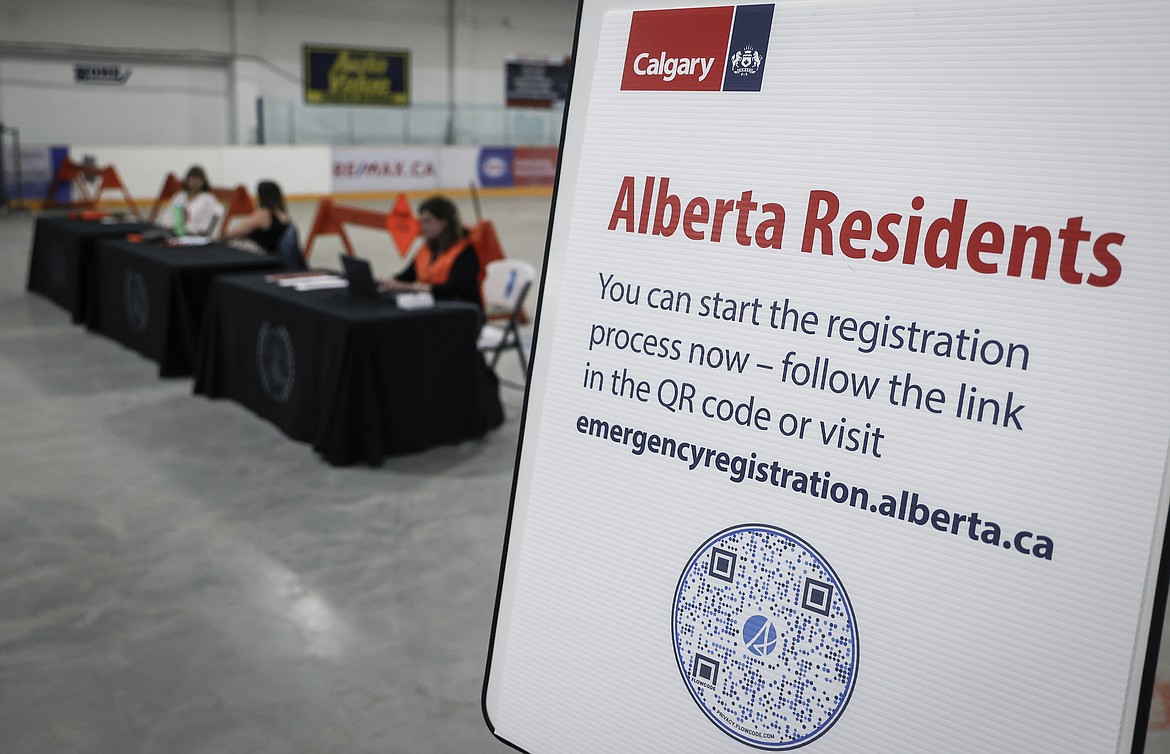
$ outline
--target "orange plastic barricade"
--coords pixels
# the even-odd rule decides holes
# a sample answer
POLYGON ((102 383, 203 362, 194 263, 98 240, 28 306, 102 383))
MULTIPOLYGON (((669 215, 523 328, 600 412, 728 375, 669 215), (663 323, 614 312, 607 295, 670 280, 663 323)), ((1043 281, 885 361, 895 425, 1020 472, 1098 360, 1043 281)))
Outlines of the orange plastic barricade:
POLYGON ((211 191, 225 208, 225 212, 221 226, 222 230, 226 230, 230 221, 233 217, 250 214, 255 211, 255 206, 245 187, 241 184, 233 188, 212 187, 211 191))
POLYGON ((346 224, 387 230, 393 240, 401 256, 405 256, 418 233, 418 224, 404 195, 400 194, 394 208, 389 212, 385 212, 338 204, 331 198, 325 198, 320 201, 310 232, 305 244, 304 256, 308 260, 314 242, 319 235, 338 235, 347 254, 354 257, 355 252, 345 229, 346 224))
POLYGON ((137 215, 138 209, 116 169, 113 165, 99 166, 76 163, 67 158, 61 162, 47 192, 45 202, 46 207, 63 206, 55 201, 54 196, 58 188, 63 185, 72 184, 82 199, 69 205, 96 209, 101 199, 102 192, 108 189, 116 189, 120 191, 131 212, 137 215), (98 181, 95 190, 91 193, 88 182, 94 180, 98 181))
POLYGON ((398 249, 400 256, 406 256, 411 246, 420 233, 420 225, 405 195, 400 193, 394 205, 386 219, 386 226, 398 249))
POLYGON ((504 258, 504 254, 493 224, 488 220, 481 220, 468 228, 469 238, 477 253, 479 261, 479 283, 482 285, 486 272, 487 263, 504 258))
MULTIPOLYGON (((234 187, 211 187, 211 191, 225 208, 221 229, 226 230, 230 221, 233 217, 252 213, 255 209, 254 204, 245 187, 241 184, 234 187)), ((164 180, 161 190, 152 207, 149 216, 150 223, 156 221, 164 205, 183 188, 183 182, 173 173, 168 173, 164 180)))
MULTIPOLYGON (((419 233, 419 225, 404 194, 399 194, 394 206, 388 213, 338 204, 331 198, 325 198, 320 201, 304 250, 305 260, 309 258, 313 244, 317 237, 327 235, 339 235, 343 247, 349 256, 355 256, 353 245, 345 230, 345 224, 388 230, 401 256, 405 257, 419 233)), ((479 284, 483 283, 488 263, 505 257, 494 226, 490 220, 481 220, 467 228, 470 240, 476 251, 479 262, 479 284)), ((527 321, 527 316, 522 314, 522 321, 527 321)))
POLYGON ((165 178, 159 194, 153 204, 148 217, 148 221, 152 223, 156 221, 163 206, 168 201, 183 188, 182 181, 173 173, 168 173, 165 178))
MULTIPOLYGON (((481 220, 468 228, 469 238, 475 249, 479 260, 479 271, 478 278, 481 288, 486 276, 487 263, 504 258, 504 254, 493 224, 490 220, 481 220)), ((507 319, 511 313, 493 313, 489 312, 487 316, 489 320, 507 319)), ((527 323, 529 318, 525 310, 520 311, 518 321, 522 323, 527 323)))

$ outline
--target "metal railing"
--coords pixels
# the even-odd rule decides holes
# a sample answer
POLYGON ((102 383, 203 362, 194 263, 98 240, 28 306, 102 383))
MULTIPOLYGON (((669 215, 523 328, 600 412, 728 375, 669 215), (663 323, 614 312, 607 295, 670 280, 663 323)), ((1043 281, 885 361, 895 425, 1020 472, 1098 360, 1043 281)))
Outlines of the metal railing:
POLYGON ((556 105, 549 109, 513 108, 497 105, 458 105, 452 108, 442 104, 401 107, 359 107, 312 105, 286 99, 260 98, 258 102, 258 142, 265 144, 291 145, 296 144, 360 145, 372 144, 541 145, 559 145, 564 106, 556 105))

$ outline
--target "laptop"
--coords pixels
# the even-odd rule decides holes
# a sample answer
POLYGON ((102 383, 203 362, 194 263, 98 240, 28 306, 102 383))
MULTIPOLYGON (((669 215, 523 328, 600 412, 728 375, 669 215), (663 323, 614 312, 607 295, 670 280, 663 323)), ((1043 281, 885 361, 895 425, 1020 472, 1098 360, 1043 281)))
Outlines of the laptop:
POLYGON ((370 263, 364 259, 352 257, 341 253, 340 258, 348 283, 349 290, 353 295, 365 298, 371 298, 390 303, 396 303, 396 293, 389 291, 383 291, 379 290, 375 281, 370 263))

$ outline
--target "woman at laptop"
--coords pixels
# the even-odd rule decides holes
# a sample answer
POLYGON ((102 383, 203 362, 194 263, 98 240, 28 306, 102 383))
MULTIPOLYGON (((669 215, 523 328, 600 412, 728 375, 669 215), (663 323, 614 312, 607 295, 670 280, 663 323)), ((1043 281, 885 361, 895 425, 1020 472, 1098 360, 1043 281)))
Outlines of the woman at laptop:
POLYGON ((159 225, 170 229, 177 235, 211 235, 223 214, 223 208, 212 191, 205 172, 202 167, 195 165, 188 170, 183 182, 183 188, 173 196, 159 219, 159 225))
POLYGON ((428 291, 437 299, 463 301, 482 307, 479 285, 479 263, 477 254, 469 240, 454 203, 442 196, 435 196, 426 200, 419 206, 418 219, 424 243, 408 267, 392 279, 380 281, 383 289, 397 292, 428 291))

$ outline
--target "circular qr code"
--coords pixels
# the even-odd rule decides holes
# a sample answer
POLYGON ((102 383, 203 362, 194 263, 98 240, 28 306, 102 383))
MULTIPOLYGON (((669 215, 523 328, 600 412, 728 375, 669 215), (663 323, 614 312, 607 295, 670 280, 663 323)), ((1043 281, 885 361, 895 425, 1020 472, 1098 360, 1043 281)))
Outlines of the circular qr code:
POLYGON ((679 670, 695 702, 715 725, 730 737, 757 748, 777 751, 797 748, 816 740, 838 720, 854 689, 858 666, 858 635, 855 617, 843 585, 826 560, 804 540, 780 528, 762 524, 745 524, 717 533, 698 548, 682 572, 674 598, 673 634, 679 670))

